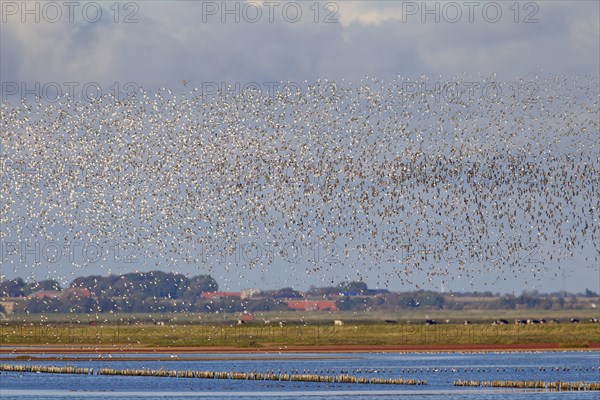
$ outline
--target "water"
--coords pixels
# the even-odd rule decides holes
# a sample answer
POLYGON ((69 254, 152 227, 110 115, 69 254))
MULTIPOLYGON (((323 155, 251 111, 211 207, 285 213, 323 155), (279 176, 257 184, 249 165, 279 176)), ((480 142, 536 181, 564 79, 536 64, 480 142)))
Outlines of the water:
MULTIPOLYGON (((259 381, 179 378, 47 374, 2 372, 0 376, 0 398, 5 399, 75 399, 142 398, 146 400, 161 399, 190 399, 194 397, 228 399, 321 399, 368 400, 411 399, 424 398, 452 400, 465 399, 599 399, 598 392, 543 392, 530 390, 460 387, 453 387, 454 380, 491 380, 600 381, 600 354, 596 352, 533 352, 529 353, 513 353, 359 354, 355 353, 311 354, 181 354, 173 361, 157 361, 156 358, 171 358, 171 354, 149 354, 145 355, 111 354, 111 358, 101 360, 37 361, 8 360, 1 363, 48 365, 67 365, 92 368, 142 369, 234 371, 245 372, 294 371, 327 375, 338 375, 341 368, 351 375, 370 377, 397 377, 427 380, 427 386, 372 385, 333 383, 259 381), (126 360, 134 356, 144 357, 142 361, 126 360)), ((95 354, 69 354, 71 358, 98 358, 95 354)))

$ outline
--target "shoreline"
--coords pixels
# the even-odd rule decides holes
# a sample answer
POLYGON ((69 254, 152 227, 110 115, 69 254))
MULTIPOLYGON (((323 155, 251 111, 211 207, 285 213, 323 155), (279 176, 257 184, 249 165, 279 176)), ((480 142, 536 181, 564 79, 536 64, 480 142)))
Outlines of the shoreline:
MULTIPOLYGON (((185 347, 170 347, 160 346, 154 347, 139 345, 132 346, 122 345, 35 345, 0 345, 0 359, 10 359, 1 355, 54 354, 139 354, 251 354, 310 353, 326 354, 331 353, 424 353, 447 352, 532 352, 553 351, 557 352, 570 351, 600 351, 600 342, 597 343, 591 343, 586 347, 561 347, 560 343, 512 344, 505 344, 435 345, 299 345, 266 345, 259 347, 244 348, 235 346, 185 347)), ((144 360, 148 358, 140 358, 144 360)))

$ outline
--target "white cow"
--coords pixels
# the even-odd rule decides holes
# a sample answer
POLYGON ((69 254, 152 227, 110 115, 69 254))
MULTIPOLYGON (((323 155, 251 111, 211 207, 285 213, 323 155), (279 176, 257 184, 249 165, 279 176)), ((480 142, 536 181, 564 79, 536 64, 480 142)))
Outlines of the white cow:
POLYGON ((344 324, 342 320, 334 320, 334 326, 343 326, 343 324, 344 324))

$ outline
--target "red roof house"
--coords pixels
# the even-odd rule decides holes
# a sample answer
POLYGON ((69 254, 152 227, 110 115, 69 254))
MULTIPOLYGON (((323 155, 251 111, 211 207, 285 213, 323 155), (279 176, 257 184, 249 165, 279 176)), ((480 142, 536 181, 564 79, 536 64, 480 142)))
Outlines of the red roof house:
POLYGON ((254 321, 254 315, 250 313, 245 312, 240 314, 240 320, 245 322, 254 321))
POLYGON ((299 301, 287 301, 288 308, 292 310, 311 311, 323 311, 327 310, 332 311, 336 311, 337 307, 334 301, 318 301, 303 300, 299 301))

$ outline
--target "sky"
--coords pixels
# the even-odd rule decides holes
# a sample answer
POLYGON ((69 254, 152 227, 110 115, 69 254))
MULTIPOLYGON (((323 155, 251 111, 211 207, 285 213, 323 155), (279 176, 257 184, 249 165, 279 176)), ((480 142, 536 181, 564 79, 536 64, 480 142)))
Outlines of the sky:
MULTIPOLYGON (((281 82, 313 82, 318 79, 355 82, 370 76, 390 80, 400 76, 416 82, 425 77, 431 82, 449 82, 457 77, 480 82, 491 75, 508 86, 519 79, 544 85, 538 78, 550 74, 569 76, 600 73, 600 3, 595 1, 447 2, 376 1, 294 2, 149 1, 119 2, 74 2, 69 8, 61 2, 23 2, 3 1, 1 5, 0 44, 0 92, 3 102, 17 103, 38 96, 49 102, 59 94, 71 93, 77 99, 113 92, 122 99, 140 90, 155 91, 164 87, 178 94, 197 88, 206 93, 230 85, 236 92, 251 84, 266 92, 281 82)), ((180 272, 192 274, 212 272, 224 288, 292 286, 301 289, 348 279, 366 279, 370 286, 406 289, 400 282, 378 279, 376 274, 337 273, 334 266, 327 267, 320 276, 306 276, 305 267, 276 259, 269 270, 280 271, 272 281, 263 273, 240 267, 225 268, 220 264, 182 267, 180 272)), ((486 276, 448 286, 443 290, 485 290, 509 292, 535 288, 541 291, 600 289, 600 274, 596 268, 580 268, 585 263, 576 257, 563 272, 542 277, 523 276, 489 288, 486 276)), ((77 275, 107 273, 107 269, 89 271, 58 264, 54 271, 42 272, 24 263, 4 264, 0 265, 4 277, 23 276, 39 278, 57 275, 66 281, 77 275)), ((423 282, 423 287, 440 290, 443 285, 437 282, 423 282)), ((140 266, 124 264, 112 272, 124 272, 140 266)))
POLYGON ((399 75, 410 77, 498 74, 498 79, 508 80, 549 72, 569 74, 597 73, 600 67, 598 54, 599 6, 596 1, 566 1, 520 2, 518 10, 504 1, 491 8, 484 1, 468 7, 462 2, 430 2, 423 8, 421 2, 389 1, 340 1, 320 4, 316 23, 314 2, 297 2, 297 6, 284 8, 285 1, 269 7, 262 2, 232 2, 229 15, 220 2, 159 1, 119 3, 118 14, 111 2, 92 2, 105 8, 98 19, 95 7, 85 8, 84 2, 70 10, 66 6, 46 8, 46 2, 30 2, 31 15, 20 3, 7 1, 2 5, 2 82, 46 83, 54 82, 100 83, 103 90, 108 91, 111 85, 132 82, 147 89, 167 87, 173 90, 180 89, 184 80, 191 86, 200 87, 206 82, 235 83, 314 80, 318 78, 357 80, 369 75, 386 79, 399 75), (253 23, 258 11, 262 17, 253 23))

